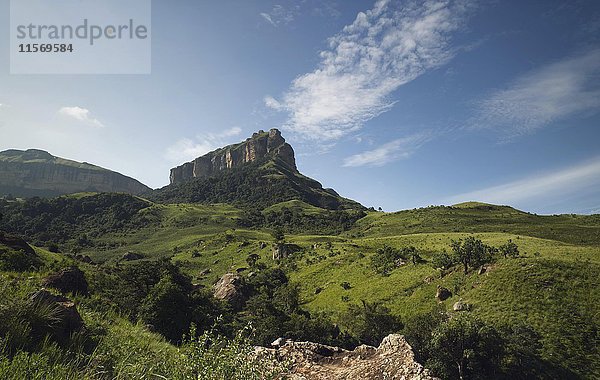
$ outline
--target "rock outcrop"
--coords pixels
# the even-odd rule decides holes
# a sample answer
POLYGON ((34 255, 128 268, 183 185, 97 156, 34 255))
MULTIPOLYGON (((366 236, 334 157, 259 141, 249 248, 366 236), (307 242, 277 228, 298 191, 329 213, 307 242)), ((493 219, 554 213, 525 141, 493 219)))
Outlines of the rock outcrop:
POLYGON ((257 347, 254 354, 262 360, 270 360, 275 364, 284 363, 291 366, 288 378, 294 380, 332 380, 363 379, 376 380, 380 379, 427 380, 435 380, 428 370, 415 361, 414 354, 411 348, 402 335, 392 334, 384 339, 378 348, 364 345, 357 347, 354 351, 349 351, 339 348, 308 342, 293 342, 289 341, 275 349, 257 347))
POLYGON ((268 132, 260 131, 254 134, 244 142, 224 147, 209 153, 194 160, 172 169, 170 173, 170 184, 180 183, 195 178, 202 178, 211 176, 225 170, 240 167, 246 164, 268 158, 278 159, 289 167, 292 171, 297 171, 293 149, 285 140, 281 135, 280 131, 276 129, 272 129, 268 132))
POLYGON ((56 341, 61 342, 66 342, 74 332, 80 331, 84 327, 84 323, 74 303, 70 300, 62 296, 54 295, 43 288, 31 296, 31 302, 41 306, 49 306, 55 309, 56 317, 56 321, 50 326, 48 326, 49 332, 56 341))
POLYGON ((58 290, 64 294, 69 293, 78 294, 82 294, 84 295, 88 293, 88 284, 84 274, 78 267, 71 267, 62 270, 56 273, 51 274, 44 279, 41 286, 50 287, 58 290))
POLYGON ((18 236, 7 233, 0 231, 0 245, 3 245, 15 250, 23 252, 25 254, 33 256, 35 255, 34 249, 26 242, 18 236))
POLYGON ((49 153, 41 150, 31 149, 26 151, 16 150, 9 150, 0 152, 0 195, 11 194, 15 196, 27 197, 36 196, 49 197, 80 192, 122 192, 136 195, 150 191, 151 189, 133 178, 91 164, 77 162, 53 156, 49 153))
POLYGON ((241 307, 246 300, 244 289, 244 280, 238 273, 226 273, 216 283, 213 288, 213 296, 216 298, 227 302, 235 308, 241 307))

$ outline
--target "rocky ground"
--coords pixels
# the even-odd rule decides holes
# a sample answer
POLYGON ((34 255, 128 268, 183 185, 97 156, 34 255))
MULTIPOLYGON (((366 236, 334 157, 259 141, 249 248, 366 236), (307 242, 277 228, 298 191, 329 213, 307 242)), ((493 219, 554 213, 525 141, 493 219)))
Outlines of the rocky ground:
POLYGON ((430 375, 428 370, 415 361, 412 349, 402 335, 392 334, 384 339, 378 348, 362 345, 351 351, 329 346, 308 342, 284 342, 280 340, 273 343, 281 345, 272 349, 257 347, 256 352, 259 358, 272 360, 278 364, 282 364, 290 368, 288 378, 294 380, 339 380, 366 379, 381 380, 385 379, 422 380, 432 380, 437 379, 430 375))

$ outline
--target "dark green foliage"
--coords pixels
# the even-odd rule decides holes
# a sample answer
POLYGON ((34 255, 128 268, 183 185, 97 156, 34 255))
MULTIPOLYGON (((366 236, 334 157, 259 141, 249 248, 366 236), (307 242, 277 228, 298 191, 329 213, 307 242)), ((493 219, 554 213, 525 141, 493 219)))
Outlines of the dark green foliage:
POLYGON ((269 346, 271 342, 280 337, 303 341, 307 340, 327 344, 349 346, 355 341, 340 332, 330 319, 323 315, 312 315, 300 307, 299 286, 294 284, 290 284, 284 272, 279 269, 268 269, 260 272, 246 283, 251 296, 245 306, 236 316, 238 326, 244 326, 250 323, 254 330, 253 343, 269 346))
POLYGON ((472 236, 468 236, 464 241, 461 239, 457 241, 452 241, 451 245, 454 256, 454 261, 463 265, 465 275, 469 268, 476 268, 493 260, 494 255, 498 250, 485 244, 480 240, 476 239, 472 236))
POLYGON ((277 162, 260 161, 247 164, 242 167, 230 169, 211 177, 197 179, 182 183, 170 185, 149 194, 149 198, 158 202, 167 203, 227 203, 254 210, 262 210, 274 204, 295 199, 301 200, 314 206, 334 210, 346 207, 363 208, 358 204, 324 190, 318 182, 290 170, 288 166, 277 162))
POLYGON ((487 326, 477 319, 465 313, 456 315, 433 330, 430 346, 430 357, 427 363, 432 370, 441 377, 445 379, 487 379, 499 377, 502 352, 502 342, 498 333, 492 328, 487 326))
POLYGON ((133 229, 150 224, 151 220, 148 216, 138 214, 139 211, 150 206, 148 202, 132 196, 121 194, 107 194, 103 193, 79 198, 69 197, 62 197, 51 199, 31 198, 21 202, 4 203, 0 211, 5 215, 0 221, 0 229, 9 232, 23 236, 36 245, 44 246, 50 244, 62 244, 70 240, 79 241, 83 238, 87 246, 91 244, 89 238, 100 236, 109 232, 133 229))
POLYGON ((517 244, 515 244, 510 238, 507 242, 499 247, 499 251, 502 253, 505 258, 509 257, 514 258, 518 257, 520 253, 517 244))
POLYGON ((446 270, 450 268, 455 264, 454 259, 452 256, 445 251, 433 254, 431 263, 434 268, 439 269, 446 270))
POLYGON ((190 279, 168 260, 158 261, 140 261, 128 263, 112 271, 98 272, 91 276, 90 285, 98 301, 97 308, 115 308, 120 312, 128 314, 132 320, 141 319, 172 342, 178 342, 184 333, 188 331, 190 323, 194 322, 201 331, 210 327, 216 318, 222 313, 222 309, 211 296, 199 291, 194 291, 190 279))
POLYGON ((328 211, 325 210, 321 213, 304 213, 298 210, 286 207, 282 207, 280 211, 269 211, 264 214, 255 210, 243 212, 238 221, 238 225, 242 227, 267 228, 276 228, 277 230, 292 233, 304 233, 337 234, 349 230, 354 224, 358 220, 362 218, 367 214, 361 210, 342 211, 344 210, 328 211))
POLYGON ((387 277, 391 272, 392 270, 399 266, 402 261, 410 259, 415 265, 422 260, 416 248, 412 246, 403 248, 399 250, 385 245, 383 248, 378 249, 376 253, 371 258, 371 265, 376 272, 387 277))
POLYGON ((378 302, 370 303, 362 300, 361 305, 351 304, 341 318, 342 324, 348 328, 348 332, 355 337, 362 343, 374 346, 378 346, 383 338, 388 335, 400 331, 403 327, 400 317, 394 315, 384 306, 378 302))
POLYGON ((192 318, 191 314, 192 304, 191 300, 188 295, 188 290, 176 283, 170 275, 163 277, 151 290, 145 298, 140 308, 140 316, 143 321, 152 326, 153 329, 159 332, 168 339, 175 342, 179 341, 184 333, 188 331, 192 318))

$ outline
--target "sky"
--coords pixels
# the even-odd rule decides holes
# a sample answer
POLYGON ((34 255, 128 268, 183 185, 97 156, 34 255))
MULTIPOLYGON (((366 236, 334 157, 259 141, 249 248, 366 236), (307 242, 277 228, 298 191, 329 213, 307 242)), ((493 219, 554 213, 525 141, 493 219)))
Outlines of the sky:
MULTIPOLYGON (((133 177, 154 188, 168 185, 169 169, 226 144, 238 142, 260 129, 279 128, 296 151, 298 170, 347 197, 389 211, 473 200, 507 205, 542 214, 567 213, 600 213, 600 1, 385 0, 371 1, 330 0, 275 1, 228 1, 156 0, 152 2, 152 66, 150 75, 10 75, 9 39, 0 37, 0 150, 37 148, 65 158, 93 163, 133 177)), ((0 25, 9 30, 9 0, 0 0, 0 25)))

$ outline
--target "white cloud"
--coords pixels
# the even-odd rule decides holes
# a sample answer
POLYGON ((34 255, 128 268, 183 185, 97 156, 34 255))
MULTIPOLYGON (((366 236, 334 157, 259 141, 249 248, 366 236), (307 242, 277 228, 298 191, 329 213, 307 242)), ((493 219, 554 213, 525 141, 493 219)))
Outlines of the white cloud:
POLYGON ((284 128, 298 133, 308 138, 324 140, 334 140, 361 128, 365 122, 392 108, 395 102, 389 96, 401 86, 415 79, 427 71, 442 66, 454 56, 456 50, 449 47, 451 34, 459 29, 470 6, 467 1, 430 0, 424 3, 416 0, 399 5, 397 1, 379 0, 371 10, 359 13, 355 21, 329 40, 329 49, 320 53, 321 60, 317 69, 295 79, 281 101, 268 101, 265 105, 290 113, 284 128))
POLYGON ((105 127, 98 119, 91 117, 91 112, 87 109, 75 106, 76 107, 64 107, 60 108, 58 112, 59 114, 85 123, 97 127, 105 127))
POLYGON ((478 113, 471 125, 475 128, 491 128, 499 130, 512 137, 531 133, 543 127, 574 113, 594 112, 600 109, 600 84, 597 79, 600 72, 600 50, 593 50, 586 53, 551 64, 518 78, 510 87, 495 92, 478 104, 478 113))
POLYGON ((394 140, 383 145, 375 149, 351 156, 345 159, 343 166, 348 167, 373 166, 382 166, 386 164, 400 159, 404 159, 409 157, 420 147, 429 140, 429 136, 425 134, 419 134, 394 140))
POLYGON ((296 17, 299 12, 300 6, 296 5, 288 7, 285 7, 279 4, 273 6, 270 12, 263 12, 259 14, 264 20, 270 24, 275 27, 282 25, 286 25, 292 22, 296 17))
POLYGON ((526 200, 534 200, 554 198, 560 198, 566 195, 572 195, 578 192, 588 189, 597 189, 600 184, 600 156, 596 159, 582 163, 573 167, 542 175, 532 177, 501 185, 457 195, 450 197, 441 203, 449 204, 473 200, 499 204, 511 204, 526 200))
POLYGON ((165 153, 165 158, 170 161, 175 162, 180 162, 189 161, 201 156, 225 145, 227 145, 227 139, 238 135, 243 131, 238 127, 234 127, 217 133, 209 133, 198 135, 195 139, 185 138, 179 140, 168 148, 165 153))
POLYGON ((271 96, 267 96, 264 98, 264 102, 266 106, 272 109, 276 110, 280 110, 282 107, 281 103, 275 99, 271 96))

